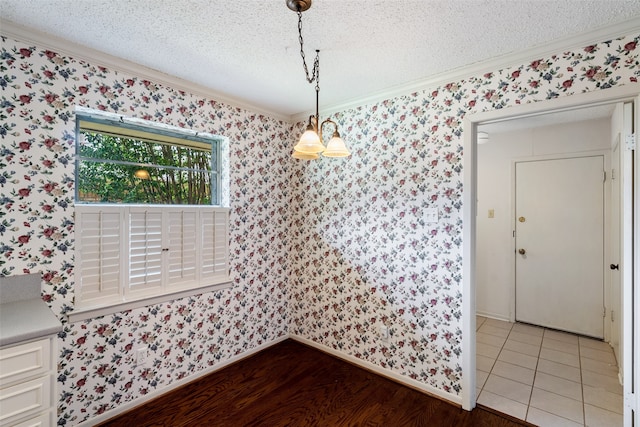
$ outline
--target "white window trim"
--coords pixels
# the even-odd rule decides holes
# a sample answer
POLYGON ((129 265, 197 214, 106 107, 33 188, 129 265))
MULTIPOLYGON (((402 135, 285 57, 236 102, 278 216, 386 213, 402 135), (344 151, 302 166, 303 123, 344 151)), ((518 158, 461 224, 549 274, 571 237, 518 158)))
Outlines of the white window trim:
MULTIPOLYGON (((228 188, 228 162, 223 161, 223 156, 228 159, 229 147, 227 139, 207 133, 201 133, 186 129, 173 127, 168 125, 102 112, 97 112, 77 106, 76 113, 77 117, 76 128, 76 181, 80 180, 77 173, 80 162, 91 161, 96 162, 123 163, 119 161, 110 161, 106 159, 83 159, 80 155, 79 143, 82 132, 94 132, 99 134, 112 135, 135 140, 144 140, 178 146, 196 148, 211 152, 215 163, 212 171, 206 171, 212 178, 212 189, 215 193, 212 197, 212 203, 216 206, 228 206, 229 200, 225 192, 228 188)), ((158 165, 139 163, 139 167, 160 167, 158 165)), ((78 186, 76 186, 76 201, 79 201, 78 186)))
MULTIPOLYGON (((120 216, 120 223, 121 239, 119 243, 119 293, 104 298, 98 297, 90 301, 82 303, 82 230, 79 226, 76 231, 78 235, 77 241, 76 296, 76 308, 68 315, 70 323, 146 306, 213 291, 229 288, 232 283, 229 273, 229 243, 228 239, 229 223, 229 208, 209 206, 157 205, 112 205, 76 204, 76 224, 79 224, 80 215, 101 212, 117 212, 120 216), (226 214, 224 225, 220 231, 224 234, 224 255, 225 273, 202 279, 198 271, 197 280, 184 284, 177 288, 170 287, 167 283, 168 277, 163 276, 164 283, 161 289, 156 289, 151 292, 133 293, 127 292, 129 284, 128 276, 129 260, 128 240, 129 242, 128 213, 142 209, 161 211, 165 214, 173 210, 203 211, 226 214)), ((203 249, 200 244, 198 250, 203 249)), ((166 228, 162 232, 168 232, 166 228)))
POLYGON ((117 303, 104 307, 89 307, 76 309, 68 314, 68 319, 71 323, 103 316, 162 303, 188 297, 230 288, 232 284, 231 278, 229 281, 217 284, 190 289, 154 296, 149 296, 139 299, 117 303))
MULTIPOLYGON (((229 288, 233 285, 230 277, 229 256, 229 207, 230 202, 229 195, 229 143, 228 138, 215 135, 129 117, 124 115, 95 110, 77 106, 75 111, 78 119, 75 130, 79 132, 81 120, 105 123, 117 126, 122 123, 128 125, 128 129, 136 129, 143 133, 147 130, 153 133, 158 137, 158 133, 169 142, 171 138, 186 139, 190 141, 187 145, 192 145, 194 141, 211 140, 212 144, 217 144, 217 179, 217 204, 205 208, 226 209, 227 213, 224 241, 226 245, 226 278, 218 277, 216 281, 209 281, 186 288, 176 288, 162 294, 138 295, 135 299, 126 294, 123 289, 108 302, 96 303, 77 304, 82 281, 79 260, 82 256, 81 245, 77 245, 82 235, 78 220, 78 215, 76 210, 76 267, 75 271, 76 281, 76 303, 74 309, 68 313, 69 322, 74 322, 138 308, 205 293, 229 288)), ((127 250, 123 242, 120 246, 120 254, 124 254, 127 250)), ((89 205, 76 202, 76 209, 89 205)), ((102 205, 121 208, 123 205, 102 205)), ((160 206, 158 205, 142 205, 146 206, 160 206)))

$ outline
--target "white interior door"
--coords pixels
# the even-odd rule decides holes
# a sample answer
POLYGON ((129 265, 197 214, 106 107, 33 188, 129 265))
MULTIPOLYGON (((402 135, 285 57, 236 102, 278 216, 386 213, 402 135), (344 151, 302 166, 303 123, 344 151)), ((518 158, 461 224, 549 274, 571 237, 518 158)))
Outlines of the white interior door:
POLYGON ((604 201, 604 156, 594 156, 520 162, 516 164, 516 320, 600 338, 604 335, 603 265, 604 201))

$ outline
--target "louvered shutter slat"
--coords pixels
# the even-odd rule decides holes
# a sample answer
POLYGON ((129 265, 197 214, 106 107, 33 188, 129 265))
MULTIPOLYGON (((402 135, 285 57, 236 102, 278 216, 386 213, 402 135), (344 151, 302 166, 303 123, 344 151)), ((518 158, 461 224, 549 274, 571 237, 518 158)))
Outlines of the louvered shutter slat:
POLYGON ((78 299, 81 305, 89 305, 101 301, 110 301, 120 295, 120 243, 121 227, 120 214, 117 210, 97 211, 91 212, 78 209, 79 220, 78 224, 82 231, 79 254, 80 268, 80 295, 78 299))
POLYGON ((151 288, 158 288, 162 286, 162 212, 149 210, 132 210, 129 215, 129 233, 130 237, 129 250, 129 291, 136 291, 147 290, 151 288))
POLYGON ((169 212, 169 232, 168 230, 169 240, 168 265, 169 287, 178 287, 186 283, 194 283, 197 279, 197 214, 195 209, 181 209, 175 211, 169 212))

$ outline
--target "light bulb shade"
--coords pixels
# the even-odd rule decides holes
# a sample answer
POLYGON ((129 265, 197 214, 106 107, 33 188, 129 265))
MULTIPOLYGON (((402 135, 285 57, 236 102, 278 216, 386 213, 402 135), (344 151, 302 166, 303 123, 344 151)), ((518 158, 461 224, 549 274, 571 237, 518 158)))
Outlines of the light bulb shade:
POLYGON ((295 150, 294 151, 292 155, 292 158, 303 160, 314 160, 319 159, 319 155, 316 153, 306 153, 295 150))
POLYGON ((303 153, 315 154, 324 151, 325 149, 324 145, 321 142, 319 137, 317 133, 310 125, 302 135, 298 143, 294 148, 294 150, 303 153))
POLYGON ((325 150, 322 154, 326 157, 346 157, 350 155, 350 153, 346 147, 344 141, 336 131, 333 136, 329 141, 325 150))

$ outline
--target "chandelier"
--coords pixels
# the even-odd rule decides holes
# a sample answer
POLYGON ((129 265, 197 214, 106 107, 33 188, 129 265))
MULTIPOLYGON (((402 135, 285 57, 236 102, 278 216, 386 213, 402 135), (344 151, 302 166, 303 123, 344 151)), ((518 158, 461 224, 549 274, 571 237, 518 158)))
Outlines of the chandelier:
POLYGON ((303 60, 303 65, 307 81, 311 84, 315 81, 316 101, 316 114, 310 116, 306 130, 302 135, 299 141, 294 147, 292 157, 297 159, 312 160, 318 159, 321 152, 324 157, 346 157, 351 154, 346 147, 344 141, 339 135, 337 124, 328 118, 320 123, 319 108, 319 50, 316 50, 316 55, 311 74, 309 74, 304 51, 304 43, 302 35, 302 13, 311 7, 312 0, 286 0, 287 7, 298 14, 298 31, 300 47, 300 53, 303 60), (323 142, 322 131, 324 125, 333 125, 333 133, 331 138, 325 147, 323 142))

